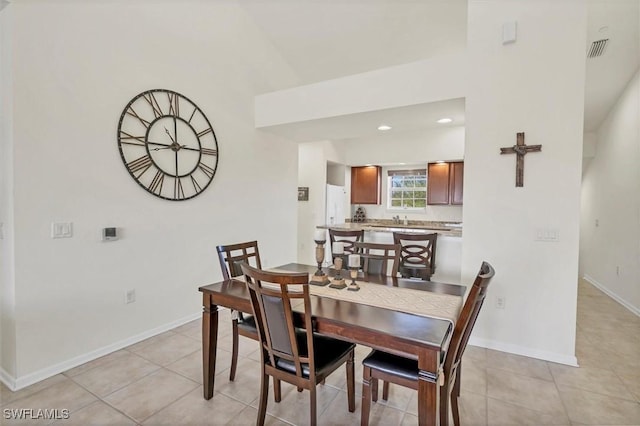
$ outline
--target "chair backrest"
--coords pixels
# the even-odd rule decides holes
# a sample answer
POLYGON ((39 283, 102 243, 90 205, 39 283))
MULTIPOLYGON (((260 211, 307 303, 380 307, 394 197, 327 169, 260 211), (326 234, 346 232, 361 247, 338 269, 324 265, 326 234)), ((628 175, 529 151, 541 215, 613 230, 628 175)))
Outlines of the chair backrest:
POLYGON ((355 242, 355 248, 360 254, 363 263, 363 272, 370 275, 397 276, 398 272, 400 258, 401 248, 400 244, 388 244, 364 242, 355 242), (388 267, 389 262, 392 265, 390 271, 388 267))
POLYGON ((432 273, 435 271, 435 263, 436 251, 437 233, 424 234, 418 233, 409 233, 393 232, 394 244, 400 244, 402 247, 400 262, 401 266, 409 267, 414 266, 425 267, 429 268, 432 273))
POLYGON ((486 296, 487 290, 491 279, 495 274, 494 268, 488 262, 483 262, 469 293, 459 316, 456 322, 452 337, 447 351, 444 366, 444 372, 447 377, 450 377, 451 371, 457 367, 463 354, 477 318, 486 296))
POLYGON ((329 229, 329 234, 330 238, 331 248, 333 248, 333 243, 337 241, 343 242, 344 252, 344 256, 351 254, 357 253, 357 250, 355 248, 355 242, 362 242, 364 235, 364 230, 341 230, 329 229))
POLYGON ((251 264, 253 263, 257 268, 261 268, 261 263, 257 241, 247 242, 229 245, 220 245, 216 247, 223 276, 223 279, 231 279, 231 278, 243 275, 240 265, 244 262, 251 264))
POLYGON ((295 366, 296 376, 303 377, 302 364, 308 364, 311 378, 315 375, 315 366, 313 346, 313 333, 309 292, 309 273, 280 273, 264 271, 242 263, 241 267, 247 282, 259 337, 262 347, 262 359, 273 367, 277 366, 278 359, 290 360, 295 366), (302 299, 304 303, 304 316, 305 330, 296 332, 291 301, 302 299), (298 340, 305 337, 304 341, 298 340))

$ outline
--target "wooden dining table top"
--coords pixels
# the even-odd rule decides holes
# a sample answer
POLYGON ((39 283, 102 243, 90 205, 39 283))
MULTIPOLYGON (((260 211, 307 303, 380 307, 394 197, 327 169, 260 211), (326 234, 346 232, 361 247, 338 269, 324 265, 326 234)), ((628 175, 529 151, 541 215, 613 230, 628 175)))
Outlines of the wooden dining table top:
MULTIPOLYGON (((311 295, 311 308, 313 317, 321 319, 318 323, 318 332, 322 333, 324 328, 329 334, 340 334, 340 329, 347 323, 350 329, 350 340, 387 351, 403 355, 416 355, 420 347, 426 347, 442 349, 452 332, 452 322, 443 319, 433 318, 353 302, 311 295), (375 329, 380 341, 378 345, 365 335, 370 332, 375 329), (397 350, 389 347, 389 342, 384 342, 386 336, 393 340, 397 350), (357 339, 358 332, 354 333, 354 329, 359 329, 363 334, 361 339, 357 339)), ((363 275, 361 271, 357 281, 375 285, 382 285, 426 291, 463 297, 467 287, 459 285, 375 275, 363 275)), ((233 279, 199 287, 201 292, 215 295, 219 305, 231 307, 240 311, 251 312, 251 305, 247 288, 243 280, 233 279)), ((295 263, 290 263, 274 268, 282 271, 314 273, 317 267, 295 263)), ((324 268, 325 273, 331 276, 335 274, 335 269, 324 268)), ((303 311, 301 305, 298 311, 303 311)))

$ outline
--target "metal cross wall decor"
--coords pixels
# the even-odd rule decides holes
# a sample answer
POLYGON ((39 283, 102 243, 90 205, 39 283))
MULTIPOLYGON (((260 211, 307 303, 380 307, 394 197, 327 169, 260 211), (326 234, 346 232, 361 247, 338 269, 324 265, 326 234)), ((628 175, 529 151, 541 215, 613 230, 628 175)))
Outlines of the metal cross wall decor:
POLYGON ((511 147, 500 148, 500 154, 511 154, 515 153, 517 155, 516 164, 516 187, 523 187, 524 163, 524 156, 529 152, 540 152, 543 145, 531 145, 527 146, 524 141, 525 137, 525 132, 521 132, 517 134, 517 143, 511 147))

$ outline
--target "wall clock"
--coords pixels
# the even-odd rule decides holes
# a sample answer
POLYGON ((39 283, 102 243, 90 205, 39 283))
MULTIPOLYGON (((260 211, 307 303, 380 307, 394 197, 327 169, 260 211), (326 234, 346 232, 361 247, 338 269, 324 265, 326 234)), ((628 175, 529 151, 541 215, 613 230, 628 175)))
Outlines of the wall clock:
POLYGON ((123 162, 133 179, 148 192, 158 197, 174 201, 187 200, 200 194, 209 186, 215 175, 219 157, 217 140, 211 124, 200 108, 188 98, 174 91, 162 89, 154 89, 138 94, 125 107, 118 124, 118 146, 123 162))

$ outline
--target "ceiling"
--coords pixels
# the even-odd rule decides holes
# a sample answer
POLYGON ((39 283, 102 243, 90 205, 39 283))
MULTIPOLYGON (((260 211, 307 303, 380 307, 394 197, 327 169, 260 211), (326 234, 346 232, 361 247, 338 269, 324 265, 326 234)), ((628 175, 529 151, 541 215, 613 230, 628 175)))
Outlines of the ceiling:
POLYGON ((299 84, 306 84, 411 62, 442 54, 465 50, 466 43, 467 0, 271 0, 267 1, 247 0, 237 0, 269 39, 300 78, 299 84))
POLYGON ((386 124, 391 125, 392 129, 383 132, 391 137, 397 132, 411 131, 437 127, 456 126, 464 125, 465 115, 465 102, 464 98, 388 109, 355 114, 344 115, 323 119, 280 125, 271 127, 269 131, 299 142, 308 142, 320 140, 331 140, 354 139, 361 137, 380 136, 382 132, 377 129, 380 125, 386 124), (453 122, 446 124, 440 124, 436 121, 444 117, 451 118, 453 122))
MULTIPOLYGON (((275 0, 269 1, 237 0, 299 77, 299 84, 306 84, 406 63, 439 55, 464 50, 466 46, 467 0, 275 0)), ((589 15, 585 50, 586 70, 585 113, 585 131, 595 131, 640 65, 639 28, 639 0, 590 0, 589 15), (604 37, 610 39, 604 54, 599 58, 586 59, 586 53, 590 43, 604 37)), ((456 124, 464 123, 464 101, 457 100, 451 103, 441 102, 428 106, 414 106, 280 126, 269 129, 298 141, 309 140, 354 138, 360 130, 362 137, 385 120, 398 130, 406 125, 412 129, 432 127, 434 116, 456 115, 456 124)))
POLYGON ((602 39, 610 39, 603 55, 599 57, 587 59, 585 97, 585 131, 596 131, 640 65, 640 1, 634 0, 601 1, 590 1, 587 34, 588 49, 592 42, 602 39))

